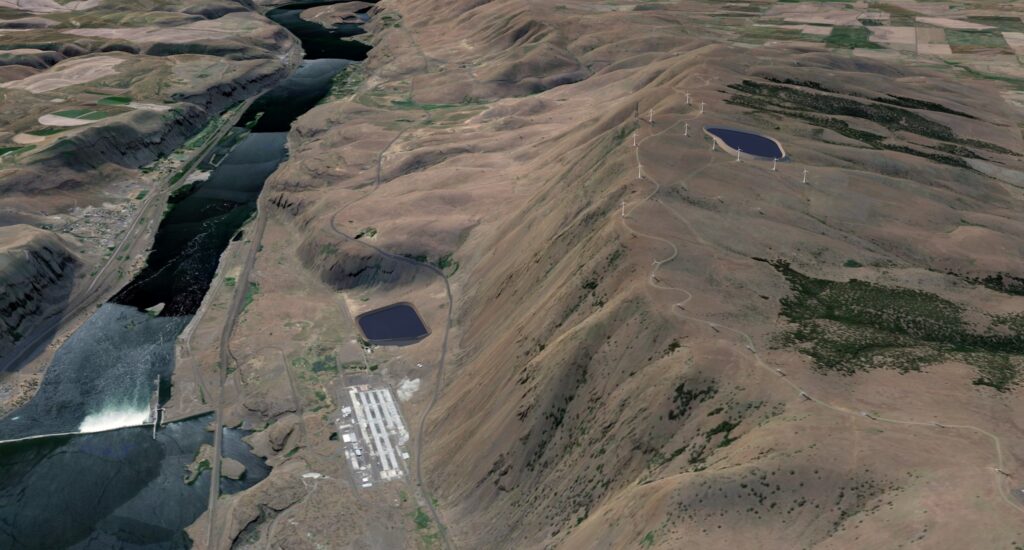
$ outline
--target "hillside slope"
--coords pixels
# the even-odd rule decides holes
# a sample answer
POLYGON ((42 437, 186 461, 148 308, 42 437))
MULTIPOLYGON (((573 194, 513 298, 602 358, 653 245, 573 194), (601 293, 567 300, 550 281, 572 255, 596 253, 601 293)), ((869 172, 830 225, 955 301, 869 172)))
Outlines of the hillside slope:
POLYGON ((3 329, 0 333, 0 354, 32 331, 36 323, 46 316, 59 312, 71 291, 79 261, 67 248, 60 238, 50 232, 25 225, 0 226, 0 284, 2 288, 0 306, 3 329))
MULTIPOLYGON (((420 437, 422 481, 454 546, 464 548, 894 547, 911 542, 948 547, 1011 546, 1022 539, 1020 484, 1013 475, 1022 460, 1019 379, 1024 363, 1021 200, 1022 144, 1012 79, 980 79, 927 55, 910 58, 809 40, 750 40, 761 31, 717 3, 654 4, 477 0, 402 2, 384 0, 371 12, 374 49, 365 65, 350 72, 338 95, 299 119, 290 136, 290 157, 264 191, 273 225, 298 246, 263 256, 261 294, 235 340, 235 350, 264 344, 273 303, 298 308, 304 297, 274 290, 292 257, 357 313, 399 299, 415 301, 435 330, 425 342, 400 351, 374 350, 386 380, 395 386, 414 376, 441 387, 418 392, 403 406, 413 428, 428 410, 420 437), (721 151, 701 129, 720 125, 767 134, 783 143, 788 157, 779 163, 721 151), (447 275, 453 300, 451 333, 443 329, 447 306, 437 270, 447 275), (431 273, 380 251, 434 265, 431 273)), ((231 501, 247 514, 232 527, 298 544, 303 539, 246 500, 290 479, 276 469, 264 486, 231 501)), ((318 465, 333 443, 316 439, 331 429, 316 407, 304 417, 311 430, 293 460, 318 465)), ((321 500, 292 495, 284 513, 295 519, 325 512, 321 500)), ((287 416, 248 410, 251 425, 287 416)), ((266 359, 248 365, 265 378, 266 359)))
POLYGON ((34 280, 34 286, 26 288, 20 275, 0 283, 19 290, 10 294, 11 301, 26 299, 46 301, 59 294, 64 306, 63 326, 32 333, 21 330, 37 324, 43 311, 34 307, 10 315, 8 330, 23 337, 23 348, 11 354, 10 340, 0 341, 0 364, 5 371, 25 370, 24 375, 39 374, 47 360, 37 352, 58 340, 81 309, 105 298, 143 263, 145 250, 160 218, 166 196, 222 131, 231 111, 287 74, 298 47, 292 35, 245 3, 171 0, 145 4, 107 0, 99 2, 33 2, 0 4, 0 182, 0 228, 17 232, 24 223, 73 249, 83 284, 72 293, 57 277, 34 280))

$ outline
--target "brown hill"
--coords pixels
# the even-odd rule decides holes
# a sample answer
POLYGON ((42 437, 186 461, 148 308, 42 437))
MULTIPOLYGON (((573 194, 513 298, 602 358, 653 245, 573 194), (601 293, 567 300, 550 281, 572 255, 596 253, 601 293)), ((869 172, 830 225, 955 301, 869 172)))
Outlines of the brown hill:
POLYGON ((51 232, 24 225, 0 226, 0 284, 2 288, 0 307, 3 329, 0 333, 0 356, 5 353, 24 336, 30 333, 36 324, 46 317, 60 312, 70 294, 79 263, 77 258, 69 251, 59 237, 51 232))
MULTIPOLYGON (((1023 539, 1017 470, 1021 460, 1019 374, 1024 366, 1022 272, 1021 159, 1020 110, 1004 80, 968 78, 943 62, 903 62, 875 51, 793 39, 748 43, 760 29, 716 4, 547 3, 518 0, 383 2, 373 11, 374 49, 365 65, 348 75, 351 91, 301 117, 290 136, 290 159, 267 184, 270 223, 284 243, 261 255, 261 297, 238 329, 234 350, 266 345, 270 328, 305 307, 321 312, 330 289, 366 309, 402 297, 433 313, 434 333, 418 347, 375 355, 389 384, 418 372, 404 363, 440 350, 445 300, 438 278, 379 251, 421 260, 448 273, 454 305, 447 361, 418 377, 442 384, 437 404, 422 390, 404 407, 412 426, 428 411, 421 438, 422 479, 454 546, 466 548, 894 547, 915 542, 934 547, 1010 546, 1023 539), (715 150, 702 126, 729 126, 767 134, 783 143, 789 158, 778 164, 715 150), (284 276, 311 271, 326 288, 284 276)), ((246 529, 284 546, 311 544, 289 529, 276 531, 275 514, 256 514, 253 502, 296 473, 274 471, 268 481, 227 505, 250 523, 233 520, 229 539, 246 529)), ((320 468, 336 443, 319 439, 330 423, 309 411, 310 434, 295 458, 320 468)), ((328 503, 292 495, 289 517, 320 517, 328 503)), ((337 545, 367 540, 366 527, 328 535, 337 545)), ((253 379, 269 376, 266 359, 240 360, 253 379)), ((350 489, 340 488, 337 504, 351 514, 350 489)), ((250 422, 274 420, 247 413, 250 422)))

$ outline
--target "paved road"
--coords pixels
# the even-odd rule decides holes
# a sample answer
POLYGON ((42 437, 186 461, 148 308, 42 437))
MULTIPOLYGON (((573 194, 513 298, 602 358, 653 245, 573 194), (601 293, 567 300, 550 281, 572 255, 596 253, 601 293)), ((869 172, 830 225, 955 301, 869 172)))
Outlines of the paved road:
MULTIPOLYGON (((240 275, 237 279, 234 293, 226 315, 219 343, 218 383, 214 408, 214 443, 213 462, 211 466, 210 490, 208 500, 208 519, 207 548, 214 548, 213 544, 219 531, 216 519, 216 505, 220 492, 220 476, 222 460, 224 387, 229 366, 236 361, 230 349, 230 339, 244 304, 249 287, 251 272, 261 245, 266 225, 262 193, 257 199, 256 226, 240 275)), ((289 51, 289 66, 293 69, 298 67, 302 60, 301 47, 289 51)), ((246 108, 263 93, 252 98, 246 108)), ((264 6, 263 11, 270 9, 264 6)), ((244 113, 244 109, 240 109, 240 113, 244 113)))
MULTIPOLYGON (((415 454, 415 474, 417 485, 423 488, 421 460, 426 420, 440 398, 444 383, 444 368, 446 360, 453 312, 453 298, 449 280, 442 270, 433 265, 389 252, 362 240, 358 240, 342 231, 336 226, 336 218, 340 211, 331 218, 331 230, 343 238, 365 247, 386 258, 424 269, 441 278, 445 287, 447 303, 447 313, 433 391, 431 400, 419 419, 417 430, 415 454)), ((447 531, 439 516, 433 503, 433 499, 426 495, 425 501, 437 525, 445 547, 451 549, 452 547, 447 535, 447 531)))
MULTIPOLYGON (((35 440, 61 437, 66 436, 82 435, 84 433, 76 431, 77 432, 64 432, 58 433, 40 434, 5 440, 0 440, 0 445, 4 444, 21 442, 35 440)), ((83 432, 88 434, 109 432, 129 428, 135 428, 143 426, 144 424, 126 427, 124 426, 89 432, 83 432)))
MULTIPOLYGON (((750 335, 739 329, 686 314, 684 307, 695 295, 683 288, 660 285, 656 275, 661 266, 677 259, 678 251, 676 245, 667 239, 643 233, 631 227, 628 222, 629 215, 645 203, 652 200, 684 223, 697 241, 704 245, 711 246, 682 214, 655 197, 661 189, 660 183, 646 173, 642 179, 651 183, 655 187, 648 195, 624 208, 626 216, 620 217, 624 227, 634 234, 666 244, 671 248, 671 253, 665 259, 655 259, 648 280, 648 285, 659 290, 680 292, 686 296, 683 301, 672 304, 672 312, 679 317, 706 325, 716 330, 724 330, 741 338, 743 343, 757 366, 775 374, 777 379, 791 388, 802 398, 817 405, 840 414, 854 416, 863 420, 909 426, 916 426, 939 430, 956 429, 974 432, 988 437, 993 442, 996 458, 996 466, 992 468, 998 492, 1004 501, 1018 511, 1024 512, 1024 507, 1012 498, 1004 478, 1009 477, 1004 472, 1005 464, 1002 441, 995 434, 975 426, 932 421, 894 418, 853 409, 825 401, 812 395, 804 388, 764 361, 750 335)), ((641 147, 649 140, 657 138, 676 128, 685 122, 699 117, 701 113, 691 113, 659 132, 649 134, 637 143, 635 156, 638 168, 642 166, 641 147)), ((685 190, 688 181, 711 166, 736 162, 733 158, 716 161, 716 156, 723 156, 711 152, 710 161, 687 174, 680 183, 685 190)), ((767 172, 777 178, 783 177, 777 172, 767 172)), ((710 83, 705 78, 705 86, 710 83)))
POLYGON ((251 271, 260 247, 266 225, 266 217, 262 204, 258 200, 255 231, 240 274, 237 280, 234 293, 226 315, 219 344, 218 387, 216 388, 214 430, 214 447, 208 507, 209 522, 207 548, 213 548, 218 525, 215 520, 216 505, 220 492, 220 479, 223 431, 224 388, 228 369, 234 360, 229 345, 231 336, 237 323, 238 317, 244 305, 246 295, 249 289, 251 271))
MULTIPOLYGON (((449 537, 447 527, 440 517, 422 477, 421 459, 426 419, 439 400, 443 387, 443 374, 447 353, 447 348, 453 313, 453 299, 449 280, 443 271, 430 264, 416 261, 402 256, 396 256, 402 261, 424 267, 441 277, 445 285, 448 309, 441 350, 432 398, 426 409, 421 416, 417 429, 415 453, 415 476, 417 485, 436 525, 443 545, 447 550, 451 550, 454 546, 449 537)), ((432 58, 425 53, 406 26, 402 24, 401 29, 408 38, 423 61, 425 73, 431 73, 431 62, 441 65, 443 70, 448 65, 447 61, 432 58)), ((388 150, 399 137, 412 127, 411 123, 385 147, 378 159, 377 179, 374 189, 380 184, 381 165, 384 151, 388 150)), ((410 79, 408 100, 412 101, 414 92, 414 79, 410 79)), ((351 240, 351 238, 336 228, 334 216, 330 225, 335 232, 351 240)), ((396 257, 362 241, 356 241, 390 257, 396 257)), ((432 113, 427 109, 423 109, 426 121, 432 120, 432 113)))
MULTIPOLYGON (((217 500, 219 496, 219 478, 220 474, 223 424, 222 413, 224 383, 228 367, 234 359, 230 351, 229 343, 248 289, 251 271, 264 234, 267 217, 261 202, 258 206, 256 227, 242 271, 237 280, 234 294, 227 313, 220 340, 220 381, 216 393, 214 430, 215 434, 213 460, 211 467, 211 484, 208 504, 209 522, 207 547, 212 549, 219 530, 215 520, 217 500)), ((447 351, 448 333, 451 322, 452 297, 447 278, 442 271, 429 264, 421 263, 400 255, 392 254, 360 240, 355 239, 337 229, 335 222, 336 213, 331 219, 331 229, 345 238, 370 248, 387 258, 427 268, 444 279, 449 303, 448 320, 445 328, 434 396, 420 423, 421 434, 426 416, 439 398, 442 381, 442 370, 447 351)), ((375 182, 371 190, 361 198, 377 189, 381 181, 381 168, 384 154, 407 130, 402 130, 378 154, 375 182)), ((285 364, 293 394, 300 405, 292 373, 285 364)), ((442 524, 438 520, 439 530, 448 548, 447 538, 442 524)), ((433 502, 427 497, 427 503, 436 518, 433 502)), ((419 453, 417 449, 417 477, 419 477, 419 453)))
MULTIPOLYGON (((378 189, 382 181, 382 168, 384 154, 416 123, 410 123, 393 137, 378 153, 375 180, 373 186, 365 193, 339 208, 331 218, 330 225, 333 232, 345 239, 367 248, 384 257, 430 271, 444 282, 448 305, 440 355, 431 400, 421 416, 417 427, 414 474, 417 486, 434 522, 437 526, 443 546, 449 550, 454 547, 449 538, 446 526, 442 520, 423 481, 421 461, 426 419, 440 398, 444 383, 443 377, 453 312, 453 300, 450 283, 443 271, 431 264, 388 252, 363 240, 358 240, 339 229, 336 223, 337 216, 351 205, 368 196, 378 189)), ((431 62, 446 64, 445 62, 428 57, 408 30, 404 26, 400 28, 407 36, 423 62, 425 72, 431 72, 431 62)), ((412 101, 414 89, 414 81, 410 80, 408 98, 412 101)), ((423 109, 426 121, 433 117, 428 109, 423 109)))
MULTIPOLYGON (((414 124, 409 124, 395 135, 378 153, 374 185, 365 193, 339 208, 331 218, 330 223, 331 230, 341 237, 366 248, 386 258, 427 270, 440 278, 444 282, 448 307, 441 348, 431 400, 419 420, 416 437, 414 474, 417 486, 421 492, 428 493, 423 482, 421 460, 426 418, 437 404, 443 388, 443 375, 446 358, 453 311, 453 299, 449 280, 442 270, 431 264, 386 251, 363 240, 359 240, 339 229, 336 223, 337 216, 350 206, 370 195, 378 189, 382 181, 382 168, 384 155, 414 124)), ((447 530, 429 494, 424 494, 422 499, 427 506, 441 536, 441 541, 446 549, 451 550, 453 546, 449 539, 447 530)), ((423 59, 425 67, 429 71, 430 61, 409 33, 410 39, 423 59)), ((409 98, 412 97, 414 84, 410 82, 409 98)), ((430 110, 424 110, 427 120, 431 118, 430 110)))

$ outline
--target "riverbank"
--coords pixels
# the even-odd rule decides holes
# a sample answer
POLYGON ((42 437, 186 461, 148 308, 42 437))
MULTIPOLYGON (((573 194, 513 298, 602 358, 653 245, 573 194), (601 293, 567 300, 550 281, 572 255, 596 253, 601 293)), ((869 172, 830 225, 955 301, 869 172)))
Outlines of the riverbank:
MULTIPOLYGON (((217 59, 205 55, 206 70, 196 67, 197 56, 178 55, 171 45, 185 39, 195 48, 204 48, 211 35, 189 36, 185 29, 151 27, 148 33, 122 31, 122 51, 95 58, 113 60, 115 67, 107 71, 108 83, 90 81, 104 75, 72 70, 81 64, 64 56, 81 56, 96 45, 81 36, 106 36, 117 31, 104 13, 118 10, 125 16, 136 8, 108 3, 79 9, 72 15, 61 10, 49 14, 48 31, 33 34, 31 38, 51 44, 37 53, 50 55, 25 81, 4 77, 6 111, 2 118, 5 130, 25 129, 41 140, 3 158, 1 184, 6 190, 0 202, 1 224, 19 220, 59 234, 82 263, 64 311, 29 316, 16 331, 17 347, 11 350, 1 341, 0 373, 23 368, 44 341, 52 339, 59 317, 67 326, 76 307, 101 302, 104 292, 95 293, 98 274, 106 291, 124 284, 145 258, 146 244, 164 207, 156 192, 179 179, 198 155, 196 138, 209 135, 209 129, 227 109, 285 76, 301 52, 298 43, 253 12, 237 12, 224 17, 214 16, 206 26, 215 27, 221 39, 235 40, 245 56, 217 59), (37 118, 26 114, 60 108, 60 112, 89 114, 87 128, 70 130, 24 127, 37 118), (148 34, 170 48, 150 56, 134 55, 133 42, 149 47, 148 34), (46 93, 22 85, 30 81, 51 82, 46 93), (69 54, 60 48, 65 41, 76 42, 69 54)), ((172 15, 177 7, 172 3, 164 8, 172 15)), ((35 6, 16 7, 31 13, 35 6)))
MULTIPOLYGON (((179 150, 139 170, 137 174, 143 186, 133 186, 123 201, 134 203, 127 212, 132 216, 118 228, 113 245, 105 247, 103 253, 83 256, 87 260, 79 270, 65 306, 37 323, 31 332, 24 335, 15 348, 4 355, 0 363, 0 417, 28 401, 35 393, 55 352, 89 317, 91 310, 117 293, 143 269, 160 223, 167 210, 167 198, 189 183, 192 176, 249 107, 263 93, 294 72, 302 62, 303 54, 300 42, 293 40, 281 55, 285 70, 279 79, 264 82, 265 87, 240 103, 225 108, 223 113, 212 116, 207 128, 185 143, 179 150)), ((64 223, 71 228, 75 225, 69 221, 64 223)), ((73 239, 75 234, 64 235, 73 239)))
MULTIPOLYGON (((37 477, 65 464, 52 461, 33 462, 32 455, 39 448, 121 438, 148 415, 154 377, 173 378, 175 342, 209 290, 225 246, 236 237, 245 220, 253 214, 263 182, 285 156, 285 132, 290 121, 316 103, 331 87, 331 77, 347 62, 331 60, 303 62, 294 73, 238 113, 237 124, 228 124, 171 182, 181 184, 166 191, 169 199, 144 266, 123 289, 91 316, 56 350, 36 396, 0 424, 0 432, 8 439, 39 433, 65 433, 88 429, 92 433, 68 438, 56 437, 11 443, 2 448, 6 481, 0 490, 31 494, 37 492, 21 483, 38 485, 37 477), (185 183, 191 170, 206 170, 210 175, 202 181, 185 183), (222 135, 235 145, 222 148, 222 135), (7 470, 14 463, 22 464, 18 471, 7 470)), ((198 419, 165 424, 148 443, 136 442, 124 450, 118 462, 145 462, 176 431, 202 429, 205 422, 198 419)), ((179 504, 184 513, 147 523, 163 532, 149 541, 176 547, 184 538, 181 522, 197 505, 194 501, 179 504)), ((211 486, 233 493, 259 481, 267 473, 261 462, 245 459, 247 471, 262 471, 233 486, 219 482, 219 461, 212 467, 211 486)), ((33 501, 25 504, 32 511, 17 535, 22 542, 49 540, 33 521, 46 521, 46 512, 33 501)), ((124 485, 130 478, 110 480, 108 492, 137 503, 145 487, 124 485)), ((76 532, 90 538, 118 537, 99 522, 76 525, 76 532)), ((146 487, 167 484, 166 478, 174 469, 146 473, 138 480, 146 487)), ((70 508, 87 504, 88 499, 77 496, 75 483, 63 488, 70 508)), ((218 422, 213 439, 219 459, 225 435, 218 422)), ((192 499, 201 495, 192 489, 178 496, 192 499)), ((248 448, 231 442, 231 455, 248 448)), ((98 292, 103 286, 96 284, 91 290, 98 292)), ((149 198, 156 204, 157 192, 149 198)), ((70 532, 66 537, 83 536, 70 532)))
POLYGON ((203 160, 211 154, 220 140, 227 134, 256 97, 244 101, 216 119, 217 127, 198 149, 192 145, 183 146, 180 155, 174 155, 142 171, 150 181, 140 208, 136 209, 126 228, 120 231, 119 239, 98 266, 85 266, 79 271, 91 273, 78 279, 65 307, 24 338, 10 355, 5 356, 6 370, 0 374, 0 383, 10 386, 21 386, 20 391, 8 392, 0 409, 0 414, 11 411, 22 405, 33 397, 55 353, 67 340, 91 315, 94 308, 105 302, 118 292, 145 267, 145 259, 151 250, 156 233, 166 212, 168 198, 187 184, 203 160), (154 178, 146 173, 163 175, 154 178))

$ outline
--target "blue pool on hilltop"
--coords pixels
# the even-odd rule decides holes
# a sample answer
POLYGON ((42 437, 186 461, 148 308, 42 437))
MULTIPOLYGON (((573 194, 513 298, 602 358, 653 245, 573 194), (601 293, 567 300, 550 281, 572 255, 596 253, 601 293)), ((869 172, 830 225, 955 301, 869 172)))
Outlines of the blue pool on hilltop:
POLYGON ((784 153, 775 141, 766 137, 750 132, 718 127, 705 127, 706 131, 722 140, 730 147, 741 151, 746 154, 771 159, 780 159, 784 157, 784 153))

